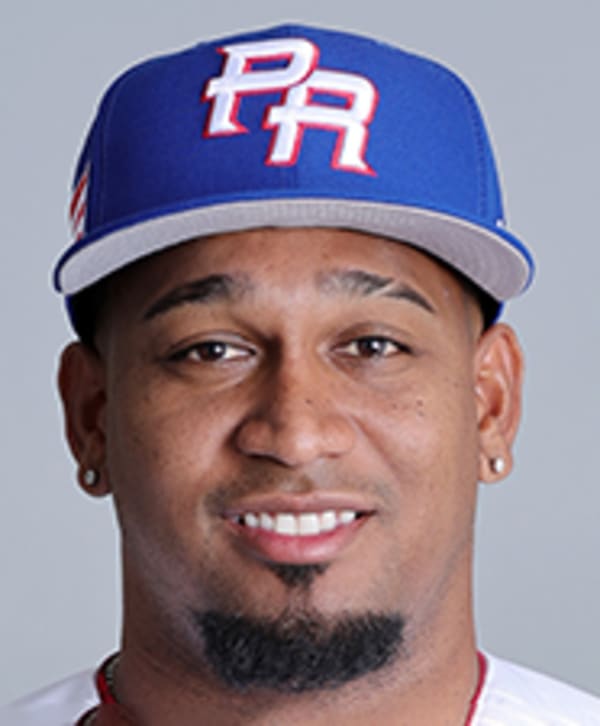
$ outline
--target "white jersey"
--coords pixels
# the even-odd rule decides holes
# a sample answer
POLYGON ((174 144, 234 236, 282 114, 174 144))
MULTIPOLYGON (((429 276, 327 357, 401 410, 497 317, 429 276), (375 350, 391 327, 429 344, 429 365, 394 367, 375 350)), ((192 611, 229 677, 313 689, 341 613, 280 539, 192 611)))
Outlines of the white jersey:
MULTIPOLYGON (((594 697, 556 680, 492 656, 486 655, 487 667, 485 678, 478 696, 469 726, 600 726, 600 699, 594 697)), ((98 704, 99 700, 94 681, 94 672, 90 670, 71 677, 23 699, 0 711, 0 726, 74 726, 82 715, 98 704)))

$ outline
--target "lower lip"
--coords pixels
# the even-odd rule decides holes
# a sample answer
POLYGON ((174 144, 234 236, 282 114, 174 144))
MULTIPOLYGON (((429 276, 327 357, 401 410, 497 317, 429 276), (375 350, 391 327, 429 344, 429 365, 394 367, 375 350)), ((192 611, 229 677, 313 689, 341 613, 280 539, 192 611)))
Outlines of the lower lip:
POLYGON ((282 564, 316 564, 328 562, 340 555, 352 542, 370 517, 362 516, 349 524, 340 526, 330 532, 307 536, 286 536, 259 528, 252 528, 227 520, 240 545, 255 556, 266 561, 282 564))

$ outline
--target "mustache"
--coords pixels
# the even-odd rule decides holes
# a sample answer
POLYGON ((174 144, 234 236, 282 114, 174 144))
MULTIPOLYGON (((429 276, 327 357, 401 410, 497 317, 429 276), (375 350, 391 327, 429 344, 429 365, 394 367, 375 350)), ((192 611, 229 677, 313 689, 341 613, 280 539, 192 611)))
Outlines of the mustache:
POLYGON ((243 474, 239 477, 220 481, 205 497, 204 505, 209 514, 218 515, 238 501, 252 495, 273 494, 305 495, 330 492, 361 495, 382 504, 384 508, 392 507, 394 499, 392 486, 381 481, 362 477, 354 477, 347 474, 337 475, 329 474, 318 477, 276 470, 262 466, 260 468, 243 474))

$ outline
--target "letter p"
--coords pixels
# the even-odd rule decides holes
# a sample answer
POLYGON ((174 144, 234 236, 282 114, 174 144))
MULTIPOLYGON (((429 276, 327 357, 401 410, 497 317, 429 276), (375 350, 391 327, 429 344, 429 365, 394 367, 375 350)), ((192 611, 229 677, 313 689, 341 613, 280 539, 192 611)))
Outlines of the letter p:
POLYGON ((220 50, 226 57, 221 76, 213 78, 207 83, 204 94, 204 99, 213 101, 206 128, 206 136, 227 135, 248 132, 238 119, 238 110, 242 95, 257 94, 285 90, 301 82, 311 74, 318 62, 318 48, 308 40, 296 38, 285 39, 238 44, 222 47, 220 50), (282 67, 259 69, 253 68, 254 64, 284 61, 288 63, 282 67))

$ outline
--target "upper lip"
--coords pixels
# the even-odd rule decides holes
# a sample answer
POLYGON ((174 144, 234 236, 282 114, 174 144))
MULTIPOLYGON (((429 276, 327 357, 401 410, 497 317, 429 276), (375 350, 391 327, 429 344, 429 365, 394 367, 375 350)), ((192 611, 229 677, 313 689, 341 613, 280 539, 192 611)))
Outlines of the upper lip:
POLYGON ((339 493, 314 493, 289 495, 291 494, 276 494, 272 493, 245 497, 225 507, 222 515, 227 518, 234 518, 248 512, 289 513, 300 514, 310 512, 318 513, 330 510, 350 510, 365 513, 374 513, 376 508, 362 496, 339 493))

